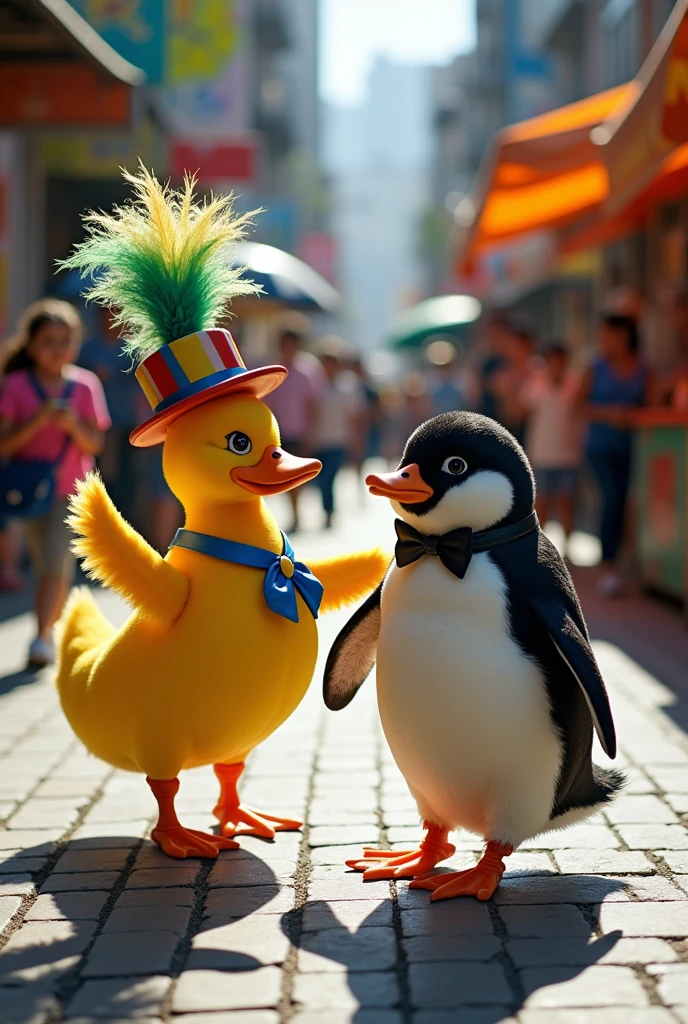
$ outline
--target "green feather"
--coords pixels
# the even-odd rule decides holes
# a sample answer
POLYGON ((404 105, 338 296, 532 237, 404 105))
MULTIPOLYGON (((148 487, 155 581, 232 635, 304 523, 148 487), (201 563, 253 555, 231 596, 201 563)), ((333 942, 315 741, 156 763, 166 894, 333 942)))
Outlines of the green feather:
POLYGON ((162 185, 141 165, 138 175, 123 174, 134 190, 133 199, 121 207, 115 207, 112 215, 92 212, 83 218, 88 236, 60 266, 93 275, 96 283, 84 296, 113 310, 115 324, 121 328, 125 351, 138 361, 161 346, 192 333, 212 327, 226 314, 229 303, 235 296, 259 293, 260 288, 243 277, 243 270, 231 268, 231 247, 243 238, 253 213, 236 218, 232 211, 232 196, 214 197, 199 205, 193 195, 195 180, 187 176, 179 192, 162 185))

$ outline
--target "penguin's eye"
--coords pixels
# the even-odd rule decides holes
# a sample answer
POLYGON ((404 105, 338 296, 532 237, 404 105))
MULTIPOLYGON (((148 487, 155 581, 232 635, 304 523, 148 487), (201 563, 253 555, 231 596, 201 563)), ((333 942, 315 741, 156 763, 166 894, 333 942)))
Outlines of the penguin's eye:
POLYGON ((446 459, 441 467, 443 472, 453 476, 459 476, 463 474, 467 471, 468 467, 466 462, 463 458, 454 456, 446 459))
POLYGON ((227 446, 226 450, 230 451, 235 454, 242 456, 247 455, 252 450, 252 443, 249 437, 245 433, 238 431, 234 431, 226 435, 227 446))

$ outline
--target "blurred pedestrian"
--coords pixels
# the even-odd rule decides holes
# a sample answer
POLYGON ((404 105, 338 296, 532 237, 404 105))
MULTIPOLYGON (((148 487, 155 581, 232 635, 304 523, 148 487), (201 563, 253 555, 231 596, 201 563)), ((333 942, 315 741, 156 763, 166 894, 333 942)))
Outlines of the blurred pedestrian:
POLYGON ((617 558, 623 535, 628 493, 630 484, 633 410, 645 404, 653 404, 656 396, 653 375, 639 355, 639 339, 636 323, 630 316, 609 313, 601 319, 599 327, 599 355, 593 362, 583 378, 577 400, 579 408, 588 424, 585 443, 585 454, 598 485, 602 503, 600 534, 602 549, 602 573, 599 583, 600 592, 608 597, 618 596, 622 589, 622 581, 616 566, 617 558))
POLYGON ((319 358, 325 374, 326 382, 319 395, 315 420, 312 445, 315 455, 322 463, 322 469, 315 481, 320 490, 325 520, 325 528, 331 528, 335 507, 334 485, 337 475, 343 464, 347 453, 352 451, 360 438, 365 416, 365 405, 361 396, 357 380, 353 374, 344 371, 343 363, 346 351, 345 343, 340 339, 332 337, 323 339, 318 347, 319 358))
POLYGON ((513 435, 521 444, 525 444, 526 421, 527 415, 520 402, 520 396, 524 386, 536 367, 534 356, 534 340, 530 331, 523 327, 511 326, 508 331, 504 349, 504 356, 500 365, 495 371, 492 378, 492 391, 496 401, 496 417, 513 435))
POLYGON ((439 415, 445 412, 456 411, 466 407, 466 396, 459 383, 459 362, 456 349, 450 340, 438 339, 429 344, 426 354, 432 368, 430 388, 431 415, 439 415))
MULTIPOLYGON (((288 369, 289 374, 283 384, 264 399, 271 409, 279 424, 282 446, 293 455, 307 455, 306 447, 313 436, 320 394, 326 382, 320 362, 304 348, 308 335, 308 323, 302 316, 292 316, 284 320, 278 338, 278 361, 288 369)), ((295 532, 300 528, 299 509, 300 487, 288 492, 292 510, 292 520, 285 532, 295 532)))
POLYGON ((476 381, 478 396, 478 412, 497 420, 498 416, 498 397, 494 390, 496 377, 504 364, 511 333, 511 322, 504 313, 493 313, 487 318, 481 346, 484 354, 476 370, 476 381))
POLYGON ((402 418, 404 439, 408 438, 414 430, 428 419, 432 414, 432 402, 427 375, 418 371, 413 371, 407 374, 403 382, 404 409, 402 418))
POLYGON ((81 321, 75 309, 67 303, 56 300, 44 300, 31 306, 23 317, 13 346, 6 351, 5 374, 0 395, 0 457, 9 458, 10 466, 33 460, 51 464, 55 486, 49 505, 37 518, 26 519, 24 524, 36 581, 35 611, 38 631, 29 648, 28 660, 31 665, 43 665, 53 661, 52 628, 60 614, 74 575, 74 557, 70 549, 71 534, 65 523, 68 507, 68 497, 74 490, 75 482, 94 465, 94 456, 102 450, 104 435, 110 422, 102 386, 94 373, 74 365, 81 338, 81 321))
POLYGON ((362 423, 362 433, 361 442, 357 451, 352 452, 352 461, 360 479, 363 479, 363 460, 380 456, 382 449, 382 436, 383 410, 379 391, 372 381, 360 356, 356 353, 348 361, 348 367, 357 377, 364 406, 364 417, 362 423))
POLYGON ((534 471, 536 483, 536 511, 543 527, 553 515, 563 527, 567 543, 574 526, 574 504, 578 473, 581 457, 581 432, 576 403, 581 377, 570 368, 567 346, 557 342, 546 349, 542 365, 534 371, 524 385, 521 394, 521 402, 526 415, 526 428, 525 447, 534 471))
MULTIPOLYGON (((16 519, 0 514, 0 591, 11 592, 21 590, 25 585, 25 581, 20 569, 22 553, 22 539, 21 525, 16 519)), ((13 343, 11 338, 9 342, 5 341, 0 351, 0 366, 4 363, 3 351, 7 345, 13 343)))

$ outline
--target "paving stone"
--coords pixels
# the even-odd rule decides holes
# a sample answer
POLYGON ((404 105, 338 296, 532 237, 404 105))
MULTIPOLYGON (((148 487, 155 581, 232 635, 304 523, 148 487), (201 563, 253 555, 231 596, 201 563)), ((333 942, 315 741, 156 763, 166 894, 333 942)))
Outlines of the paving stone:
POLYGON ((157 908, 177 906, 186 907, 192 907, 195 901, 195 894, 192 888, 171 887, 148 890, 124 890, 117 899, 115 909, 126 908, 152 907, 157 908))
POLYGON ((362 848, 360 844, 351 844, 347 845, 336 845, 312 848, 311 853, 311 861, 313 865, 331 865, 340 866, 342 870, 346 870, 345 865, 346 860, 361 856, 362 852, 362 848))
POLYGON ((179 935, 184 934, 191 916, 192 910, 191 906, 179 906, 173 905, 161 906, 127 907, 117 905, 112 911, 108 917, 103 928, 103 933, 154 931, 173 932, 179 935))
POLYGON ((439 935, 444 936, 462 936, 474 939, 483 939, 492 937, 494 933, 488 908, 479 902, 464 900, 451 900, 435 904, 428 903, 424 909, 402 910, 401 921, 403 933, 406 937, 439 935))
POLYGON ((521 981, 526 995, 525 1006, 533 1008, 627 1006, 646 1007, 649 1002, 647 994, 631 968, 622 966, 605 966, 595 965, 586 968, 572 978, 566 968, 548 967, 527 968, 520 972, 521 981))
POLYGON ((520 850, 539 849, 546 850, 569 849, 595 849, 618 848, 620 844, 617 838, 609 827, 603 824, 581 824, 565 829, 555 831, 538 836, 523 843, 520 850))
POLYGON ((672 872, 679 874, 688 874, 688 850, 685 851, 681 850, 677 851, 671 850, 657 850, 656 855, 664 860, 672 872))
POLYGON ((292 888, 263 885, 265 886, 214 889, 209 892, 205 904, 204 913, 212 916, 241 917, 251 914, 282 914, 292 909, 294 902, 294 892, 292 888))
MULTIPOLYGON (((517 851, 505 860, 506 867, 505 878, 521 875, 542 874, 554 874, 554 869, 547 853, 517 851)), ((454 869, 453 858, 443 863, 448 865, 454 869)))
POLYGON ((507 1003, 512 999, 512 994, 502 967, 493 963, 412 963, 409 967, 409 980, 412 1005, 420 1009, 457 1009, 467 1005, 507 1003))
POLYGON ((25 921, 65 921, 98 920, 102 910, 110 894, 106 891, 90 891, 53 894, 46 893, 39 895, 26 914, 25 921))
POLYGON ((34 856, 53 853, 55 844, 64 832, 64 828, 51 828, 49 829, 21 830, 0 829, 0 850, 23 850, 27 856, 34 856))
POLYGON ((3 1024, 43 1024, 46 1019, 57 1018, 58 1004, 54 996, 40 986, 17 988, 0 986, 0 1004, 3 1024))
POLYGON ((293 874, 296 865, 290 858, 268 864, 255 858, 232 859, 228 857, 217 861, 213 866, 208 881, 210 888, 232 886, 245 886, 274 885, 279 878, 287 882, 293 874))
POLYGON ((110 890, 119 877, 119 872, 113 871, 94 871, 90 872, 55 874, 51 874, 42 885, 40 891, 42 893, 71 892, 78 892, 86 890, 110 890))
POLYGON ((110 977, 125 975, 138 975, 161 974, 169 970, 174 952, 179 940, 179 935, 171 931, 147 931, 138 933, 117 933, 101 934, 96 940, 82 971, 83 978, 110 977))
MULTIPOLYGON (((225 1012, 206 1012, 186 1014, 179 1022, 185 1024, 279 1024, 279 1015, 277 1011, 265 1010, 232 1010, 225 1012)), ((292 1016, 289 1020, 295 1020, 292 1016)))
POLYGON ((688 849, 688 832, 681 825, 659 825, 618 825, 618 831, 624 841, 631 850, 642 850, 671 849, 675 850, 688 849))
POLYGON ((599 919, 601 929, 605 934, 620 929, 624 935, 634 937, 652 936, 683 939, 688 935, 688 902, 635 903, 606 903, 601 906, 599 919))
POLYGON ((80 850, 68 849, 62 855, 53 869, 53 873, 73 873, 111 871, 120 872, 126 864, 130 851, 126 848, 110 848, 106 849, 80 850))
POLYGON ((677 815, 682 816, 688 813, 688 793, 665 793, 664 798, 665 800, 677 815))
POLYGON ((279 1001, 281 976, 279 968, 271 966, 244 972, 227 972, 207 970, 184 971, 179 978, 173 997, 172 1008, 174 1013, 189 1013, 195 1011, 227 1010, 276 1007, 279 1001))
POLYGON ((81 848, 132 847, 136 846, 147 833, 149 826, 149 820, 141 818, 125 822, 107 822, 86 823, 77 828, 72 836, 72 841, 78 843, 81 848))
POLYGON ((27 801, 13 817, 12 826, 18 829, 25 829, 58 827, 64 831, 75 822, 78 816, 80 806, 84 806, 88 802, 86 797, 74 799, 46 799, 32 798, 27 801))
POLYGON ((308 897, 310 901, 319 900, 356 900, 367 899, 380 900, 389 896, 390 890, 388 881, 372 881, 364 882, 361 873, 347 871, 343 872, 336 870, 327 872, 325 868, 320 868, 320 874, 310 880, 308 888, 308 897))
POLYGON ((0 933, 14 916, 17 911, 22 904, 22 900, 20 896, 2 896, 0 899, 0 933))
POLYGON ((361 927, 392 926, 392 904, 390 899, 386 900, 341 900, 307 903, 303 909, 301 926, 303 932, 319 931, 326 928, 341 927, 350 932, 355 932, 361 927))
POLYGON ((12 934, 0 954, 0 985, 22 985, 56 979, 77 964, 80 956, 91 939, 97 923, 88 921, 77 922, 57 921, 23 923, 21 927, 12 934))
POLYGON ((193 969, 252 970, 259 966, 283 963, 289 950, 289 938, 282 926, 282 919, 276 915, 262 915, 240 919, 228 919, 224 917, 212 917, 204 919, 202 929, 192 940, 192 947, 186 966, 193 969))
POLYGON ((450 961, 470 961, 477 962, 489 960, 500 952, 501 946, 497 938, 471 938, 464 936, 434 935, 423 935, 403 939, 402 944, 410 963, 450 961))
MULTIPOLYGON (((604 877, 583 875, 551 875, 540 877, 536 876, 508 878, 504 877, 494 896, 495 902, 499 905, 514 904, 544 904, 571 903, 575 904, 600 903, 608 899, 627 900, 624 882, 604 877)), ((681 898, 676 889, 676 898, 681 898)))
POLYGON ((129 978, 96 980, 87 980, 81 986, 67 1008, 68 1019, 82 1015, 88 1018, 100 1019, 105 1018, 139 1019, 158 1015, 163 1001, 171 983, 169 977, 159 976, 142 978, 129 978))
POLYGON ((688 766, 660 765, 646 764, 645 769, 649 775, 660 789, 678 793, 688 793, 688 766))
MULTIPOLYGON (((615 875, 630 874, 653 874, 655 870, 654 866, 642 852, 636 851, 610 850, 586 850, 572 849, 554 851, 554 858, 561 872, 565 874, 611 874, 615 875)), ((688 872, 688 853, 686 859, 688 872)))
POLYGON ((648 971, 657 977, 657 989, 662 1002, 670 1006, 681 1005, 688 1008, 688 963, 680 964, 662 964, 652 965, 648 971))
POLYGON ((396 940, 393 927, 367 927, 354 935, 342 928, 332 928, 306 934, 302 936, 299 954, 299 970, 304 972, 333 971, 347 970, 353 972, 384 971, 392 968, 396 961, 396 940))
POLYGON ((196 861, 193 863, 183 864, 169 870, 161 871, 154 869, 133 870, 126 882, 126 889, 169 887, 174 886, 193 885, 200 870, 200 863, 196 861))
POLYGON ((17 896, 32 894, 35 890, 35 886, 33 880, 29 874, 8 874, 0 876, 0 897, 17 896))
POLYGON ((377 843, 379 836, 377 824, 364 824, 315 826, 309 831, 309 843, 311 847, 353 844, 377 843))
POLYGON ((581 938, 558 937, 554 938, 523 938, 509 940, 506 946, 507 952, 516 967, 521 968, 544 966, 589 966, 597 963, 626 965, 665 962, 673 962, 678 958, 674 949, 664 940, 657 938, 618 938, 614 936, 606 936, 600 939, 585 940, 581 938))
POLYGON ((647 1006, 642 1008, 624 1007, 615 1007, 575 1009, 529 1009, 521 1010, 518 1017, 520 1024, 676 1024, 670 1010, 657 1006, 647 1006))
POLYGON ((356 1011, 355 1021, 359 1020, 359 1009, 389 1008, 398 1004, 400 997, 396 972, 375 972, 353 973, 349 975, 320 972, 321 973, 298 973, 294 981, 293 1000, 305 1010, 320 1011, 345 1010, 356 1011))
POLYGON ((613 824, 659 823, 664 824, 672 824, 677 822, 676 816, 657 795, 639 795, 627 793, 621 793, 605 810, 605 816, 613 824))
POLYGON ((48 857, 27 857, 11 856, 5 861, 0 860, 0 882, 4 875, 15 874, 19 871, 22 873, 29 873, 34 874, 42 869, 48 857))
MULTIPOLYGON (((499 912, 511 937, 538 938, 551 938, 572 936, 588 940, 590 933, 590 927, 579 910, 574 906, 563 904, 561 905, 516 906, 502 906, 499 912)), ((612 904, 616 908, 626 904, 612 904)))

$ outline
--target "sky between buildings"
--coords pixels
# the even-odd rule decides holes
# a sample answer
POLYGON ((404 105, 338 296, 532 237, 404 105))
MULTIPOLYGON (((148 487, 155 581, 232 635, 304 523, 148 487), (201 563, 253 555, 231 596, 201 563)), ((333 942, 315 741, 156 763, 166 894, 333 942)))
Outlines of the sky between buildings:
POLYGON ((369 73, 377 57, 385 57, 394 62, 422 65, 444 64, 457 54, 471 49, 475 36, 475 0, 321 0, 320 86, 321 97, 329 103, 344 106, 356 106, 365 100, 369 73))

